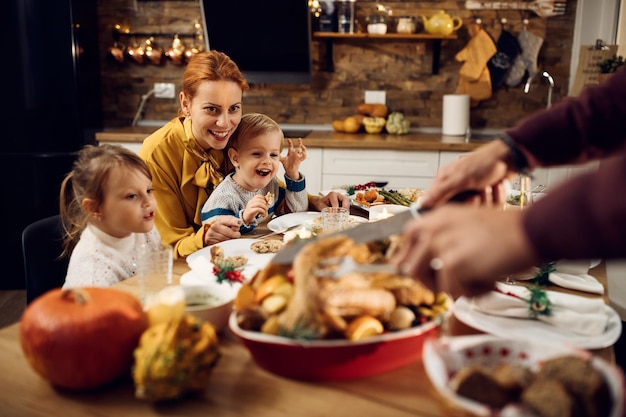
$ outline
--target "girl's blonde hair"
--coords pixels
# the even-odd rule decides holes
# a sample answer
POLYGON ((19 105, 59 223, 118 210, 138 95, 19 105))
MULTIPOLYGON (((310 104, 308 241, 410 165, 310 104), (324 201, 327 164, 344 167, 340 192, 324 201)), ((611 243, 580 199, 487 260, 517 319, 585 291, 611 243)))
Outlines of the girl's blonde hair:
POLYGON ((229 140, 228 147, 238 150, 242 143, 248 138, 253 138, 260 135, 273 132, 279 132, 281 136, 281 139, 284 139, 282 130, 277 122, 265 114, 255 113, 249 113, 242 116, 242 118, 237 128, 229 140))
POLYGON ((105 186, 112 171, 123 167, 139 171, 152 180, 151 173, 143 160, 135 153, 121 146, 111 145, 103 145, 99 146, 87 145, 79 151, 78 156, 73 165, 72 171, 65 177, 61 185, 60 194, 60 211, 64 232, 63 246, 64 250, 62 256, 69 256, 73 250, 88 222, 88 213, 83 210, 82 201, 87 198, 94 200, 98 206, 103 203, 105 186))
MULTIPOLYGON (((201 52, 194 55, 187 64, 183 77, 182 92, 191 100, 196 96, 200 84, 205 81, 230 81, 234 82, 244 91, 249 90, 249 84, 240 70, 233 60, 227 55, 221 52, 214 50, 201 52)), ((184 116, 182 109, 179 109, 178 114, 180 117, 184 116)))

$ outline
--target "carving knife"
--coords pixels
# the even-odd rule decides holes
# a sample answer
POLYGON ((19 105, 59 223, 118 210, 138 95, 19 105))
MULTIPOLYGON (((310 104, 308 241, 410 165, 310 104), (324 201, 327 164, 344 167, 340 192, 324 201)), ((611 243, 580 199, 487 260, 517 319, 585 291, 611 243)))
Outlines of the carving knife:
MULTIPOLYGON (((323 234, 310 239, 305 239, 285 245, 270 261, 271 264, 291 264, 298 252, 306 245, 316 239, 340 235, 344 235, 354 240, 355 244, 366 242, 371 242, 387 238, 391 235, 401 233, 406 223, 413 218, 419 218, 421 214, 430 209, 421 208, 416 203, 407 210, 399 213, 391 217, 373 222, 363 223, 348 229, 328 234, 323 234)), ((473 196, 478 195, 478 191, 469 190, 460 193, 451 198, 449 202, 462 202, 473 196)))

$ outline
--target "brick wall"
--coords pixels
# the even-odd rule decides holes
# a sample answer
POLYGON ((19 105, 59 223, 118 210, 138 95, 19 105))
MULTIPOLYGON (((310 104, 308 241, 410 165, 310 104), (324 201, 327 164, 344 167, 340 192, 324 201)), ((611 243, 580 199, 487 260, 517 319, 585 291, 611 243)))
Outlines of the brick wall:
MULTIPOLYGON (((508 19, 504 27, 515 35, 521 30, 523 17, 529 19, 528 30, 545 39, 539 57, 539 66, 549 71, 556 83, 553 95, 553 103, 567 95, 576 1, 569 0, 565 16, 542 19, 532 13, 514 10, 498 11, 473 11, 464 9, 465 0, 441 0, 436 1, 406 1, 384 2, 397 15, 430 15, 441 9, 464 20, 464 25, 458 32, 458 40, 443 40, 439 74, 431 75, 432 43, 427 41, 389 41, 343 40, 334 42, 334 72, 325 71, 325 43, 314 40, 312 44, 313 80, 310 85, 274 85, 254 84, 244 98, 244 112, 265 112, 280 123, 330 124, 332 120, 349 116, 363 99, 365 90, 387 90, 387 103, 390 108, 404 111, 414 126, 441 127, 442 95, 455 92, 460 64, 453 56, 466 45, 470 37, 467 28, 479 16, 483 26, 495 40, 502 29, 501 18, 508 19)), ((160 65, 137 64, 127 59, 121 63, 110 58, 107 51, 113 44, 112 30, 116 24, 130 29, 131 33, 193 33, 195 21, 202 21, 199 1, 186 1, 99 0, 100 51, 102 58, 102 77, 104 124, 106 128, 130 125, 143 94, 149 91, 155 82, 173 82, 179 92, 184 68, 167 61, 160 65)), ((514 88, 500 88, 491 98, 471 110, 471 127, 476 128, 499 128, 509 126, 525 115, 546 106, 547 82, 535 80, 529 94, 524 94, 521 86, 514 88)), ((177 114, 178 99, 156 99, 152 97, 146 102, 143 119, 169 120, 177 114)), ((357 19, 364 30, 365 16, 374 10, 376 0, 357 0, 357 19)), ((124 45, 144 42, 145 38, 123 36, 119 41, 124 45)), ((156 37, 155 41, 165 48, 171 44, 171 38, 156 37)), ((193 38, 182 38, 188 46, 193 38)))

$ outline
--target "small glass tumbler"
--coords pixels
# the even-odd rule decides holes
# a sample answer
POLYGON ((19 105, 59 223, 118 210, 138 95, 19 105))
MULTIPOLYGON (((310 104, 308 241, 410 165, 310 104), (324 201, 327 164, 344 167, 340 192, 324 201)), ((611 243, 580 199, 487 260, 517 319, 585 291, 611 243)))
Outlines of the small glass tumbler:
POLYGON ((531 176, 521 174, 519 178, 520 184, 520 208, 524 208, 532 204, 533 200, 532 191, 531 180, 531 176))
POLYGON ((355 32, 356 0, 338 0, 337 6, 338 32, 341 33, 349 33, 351 34, 355 32))
POLYGON ((173 249, 172 245, 162 244, 157 247, 144 246, 138 250, 137 269, 141 300, 145 303, 149 297, 157 293, 164 288, 172 284, 173 253, 173 249))
POLYGON ((344 207, 328 207, 323 209, 322 210, 322 229, 324 233, 330 233, 343 230, 347 228, 349 220, 350 213, 348 208, 344 207))

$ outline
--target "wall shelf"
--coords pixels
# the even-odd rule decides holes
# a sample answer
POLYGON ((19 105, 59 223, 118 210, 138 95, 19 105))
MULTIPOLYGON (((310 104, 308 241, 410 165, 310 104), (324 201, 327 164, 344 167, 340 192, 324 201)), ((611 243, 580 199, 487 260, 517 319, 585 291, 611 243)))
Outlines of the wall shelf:
POLYGON ((444 36, 421 33, 417 34, 402 34, 398 33, 380 34, 358 33, 348 34, 350 33, 322 32, 313 32, 313 39, 322 41, 325 40, 327 45, 326 51, 327 57, 327 70, 332 72, 334 70, 333 61, 333 42, 336 40, 361 40, 384 41, 396 41, 400 40, 419 41, 429 41, 433 43, 432 75, 438 74, 442 40, 453 40, 459 37, 455 34, 444 36))

